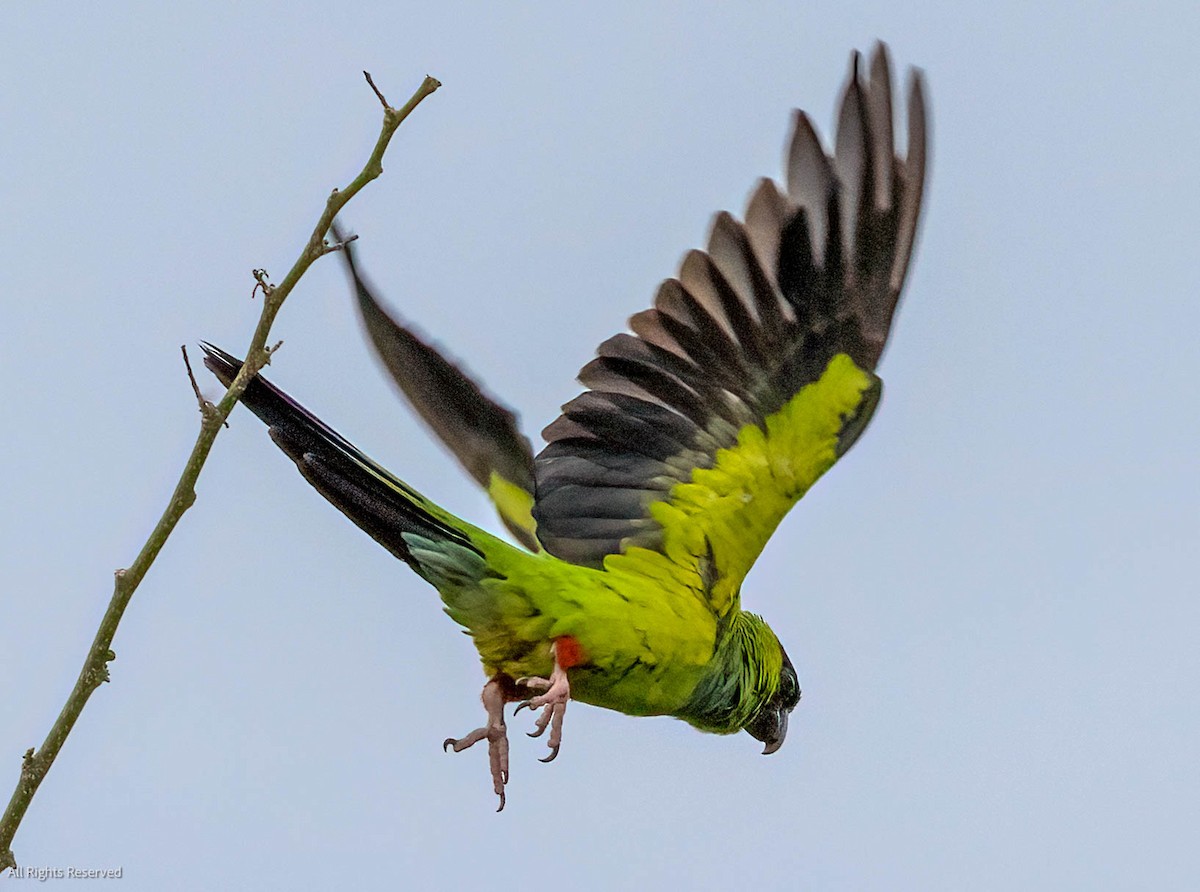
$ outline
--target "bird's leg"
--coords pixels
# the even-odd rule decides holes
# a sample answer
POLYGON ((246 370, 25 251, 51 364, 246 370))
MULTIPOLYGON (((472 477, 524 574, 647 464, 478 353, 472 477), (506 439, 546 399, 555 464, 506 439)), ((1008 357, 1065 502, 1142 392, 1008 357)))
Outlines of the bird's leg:
POLYGON ((492 678, 484 687, 481 696, 487 715, 487 723, 460 739, 448 738, 443 743, 444 750, 452 748, 456 753, 466 749, 483 739, 487 739, 491 772, 495 791, 500 801, 497 811, 503 810, 505 803, 505 789, 509 776, 509 749, 503 710, 508 698, 500 677, 492 678))
POLYGON ((554 667, 549 678, 519 678, 515 684, 546 691, 519 704, 514 714, 524 708, 544 710, 536 722, 534 731, 527 736, 539 737, 550 727, 550 735, 547 744, 551 751, 550 755, 540 760, 547 763, 553 761, 558 754, 562 739, 562 728, 567 704, 570 697, 570 687, 566 670, 582 661, 578 641, 568 636, 556 640, 552 648, 554 656, 554 667))

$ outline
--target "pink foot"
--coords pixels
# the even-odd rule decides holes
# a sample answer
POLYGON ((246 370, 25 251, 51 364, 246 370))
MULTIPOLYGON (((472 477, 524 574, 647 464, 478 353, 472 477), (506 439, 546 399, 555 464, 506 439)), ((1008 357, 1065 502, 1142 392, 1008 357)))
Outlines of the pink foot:
POLYGON ((501 681, 492 678, 485 686, 481 696, 488 718, 487 724, 459 739, 447 738, 443 744, 444 751, 453 748, 454 753, 461 752, 485 738, 488 742, 489 760, 494 789, 500 800, 497 812, 502 811, 505 805, 505 787, 509 778, 509 749, 503 711, 506 700, 501 681))
POLYGON ((570 688, 566 670, 560 666, 556 655, 554 668, 549 679, 539 678, 523 678, 517 680, 517 684, 546 692, 519 704, 513 715, 527 707, 533 710, 542 708, 543 712, 536 722, 534 731, 528 733, 530 737, 539 737, 550 727, 550 735, 547 744, 551 751, 550 755, 540 760, 546 763, 553 761, 558 754, 562 739, 562 728, 567 704, 570 698, 570 688))

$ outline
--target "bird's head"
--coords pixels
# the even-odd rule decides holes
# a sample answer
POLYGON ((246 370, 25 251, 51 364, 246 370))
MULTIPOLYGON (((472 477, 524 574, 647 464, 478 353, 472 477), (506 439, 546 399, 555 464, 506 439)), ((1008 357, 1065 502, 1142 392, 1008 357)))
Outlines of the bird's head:
POLYGON ((704 676, 683 709, 676 715, 703 730, 726 734, 744 730, 765 744, 764 755, 776 752, 784 743, 789 715, 800 700, 800 686, 795 669, 775 634, 760 616, 739 611, 725 622, 718 634, 717 648, 704 676))
POLYGON ((782 745, 786 736, 789 715, 801 699, 801 690, 797 674, 783 646, 778 644, 782 659, 776 689, 768 697, 744 728, 750 735, 765 744, 763 755, 775 753, 782 745))

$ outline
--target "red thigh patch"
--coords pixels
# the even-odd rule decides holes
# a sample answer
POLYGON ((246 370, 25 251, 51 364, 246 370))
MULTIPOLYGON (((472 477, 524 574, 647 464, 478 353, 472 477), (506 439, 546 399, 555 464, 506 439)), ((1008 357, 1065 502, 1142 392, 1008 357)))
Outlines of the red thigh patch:
POLYGON ((555 648, 557 664, 564 670, 583 664, 588 660, 583 647, 575 637, 568 635, 555 639, 555 648))

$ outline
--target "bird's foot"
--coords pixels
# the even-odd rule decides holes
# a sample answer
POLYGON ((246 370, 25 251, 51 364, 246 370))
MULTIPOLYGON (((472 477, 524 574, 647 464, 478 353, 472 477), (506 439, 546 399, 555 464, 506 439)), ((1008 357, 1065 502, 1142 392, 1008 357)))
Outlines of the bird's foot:
POLYGON ((509 748, 503 710, 507 699, 501 681, 492 678, 484 687, 481 697, 488 719, 487 724, 459 739, 447 738, 443 744, 444 751, 453 748, 453 752, 461 752, 485 738, 488 742, 489 760, 494 789, 499 798, 498 812, 503 810, 505 803, 505 787, 509 778, 509 748))
POLYGON ((550 735, 547 744, 551 751, 549 755, 539 761, 548 763, 554 760, 558 754, 562 739, 562 730, 566 707, 570 697, 570 688, 566 670, 561 664, 556 650, 554 669, 549 679, 541 678, 519 678, 515 684, 546 692, 520 703, 513 714, 527 707, 532 710, 543 709, 542 713, 536 721, 534 731, 528 733, 530 737, 540 737, 549 727, 550 735))

